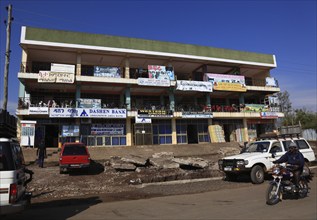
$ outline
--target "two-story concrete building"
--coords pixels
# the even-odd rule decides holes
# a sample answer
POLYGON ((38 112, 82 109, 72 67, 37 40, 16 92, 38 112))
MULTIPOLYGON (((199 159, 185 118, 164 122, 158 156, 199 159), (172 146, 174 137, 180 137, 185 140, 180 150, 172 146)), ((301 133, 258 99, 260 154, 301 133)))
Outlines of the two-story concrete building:
POLYGON ((228 141, 247 141, 256 137, 262 133, 274 130, 276 118, 285 116, 280 112, 279 103, 273 94, 280 91, 277 80, 270 76, 270 70, 276 67, 276 61, 273 55, 184 44, 123 37, 27 27, 22 27, 21 34, 22 60, 18 78, 20 80, 19 103, 17 110, 19 133, 22 145, 37 145, 40 139, 44 139, 47 147, 57 147, 66 141, 81 141, 90 146, 116 146, 128 145, 205 143, 228 141))

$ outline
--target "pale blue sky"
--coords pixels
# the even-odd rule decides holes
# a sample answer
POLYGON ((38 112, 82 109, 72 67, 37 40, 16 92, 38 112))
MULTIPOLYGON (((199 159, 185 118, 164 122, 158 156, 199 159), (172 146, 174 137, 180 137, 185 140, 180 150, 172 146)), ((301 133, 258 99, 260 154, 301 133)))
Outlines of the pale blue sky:
POLYGON ((27 0, 1 0, 0 11, 0 95, 0 103, 2 108, 3 94, 3 78, 6 28, 3 21, 7 19, 7 12, 5 8, 8 4, 12 4, 14 20, 12 24, 11 55, 9 83, 9 97, 8 110, 15 113, 18 97, 18 83, 17 74, 19 70, 21 59, 21 49, 19 45, 21 26, 27 26, 102 34, 175 42, 269 54, 276 54, 277 68, 272 71, 271 75, 279 80, 281 91, 289 91, 293 108, 304 108, 317 112, 316 86, 317 82, 316 73, 316 22, 317 18, 316 11, 317 7, 316 0, 288 0, 244 1, 240 0, 232 1, 223 0, 219 1, 164 1, 125 1, 121 0, 113 1, 47 0, 43 1, 27 0))

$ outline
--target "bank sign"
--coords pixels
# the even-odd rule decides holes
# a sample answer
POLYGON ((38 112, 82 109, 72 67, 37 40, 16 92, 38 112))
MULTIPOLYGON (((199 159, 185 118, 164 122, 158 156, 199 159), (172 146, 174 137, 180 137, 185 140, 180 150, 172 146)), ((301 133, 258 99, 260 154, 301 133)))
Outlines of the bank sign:
POLYGON ((85 108, 50 108, 49 117, 52 118, 126 118, 126 109, 105 109, 85 108))

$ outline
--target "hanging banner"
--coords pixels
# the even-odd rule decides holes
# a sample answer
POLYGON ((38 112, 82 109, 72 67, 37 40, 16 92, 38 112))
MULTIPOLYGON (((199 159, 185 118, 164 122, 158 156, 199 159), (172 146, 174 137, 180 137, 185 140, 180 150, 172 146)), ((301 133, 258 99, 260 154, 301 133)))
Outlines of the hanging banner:
POLYGON ((170 87, 170 80, 162 79, 146 78, 138 78, 137 81, 138 85, 147 86, 153 86, 166 87, 170 87))
POLYGON ((176 86, 177 84, 176 90, 189 91, 195 91, 208 92, 212 92, 212 83, 210 82, 196 81, 178 80, 176 86))
POLYGON ((116 67, 100 66, 94 66, 94 76, 98 77, 102 77, 117 78, 121 78, 121 71, 120 67, 116 67))
POLYGON ((124 124, 92 124, 91 129, 91 135, 124 135, 124 124))
POLYGON ((196 112, 184 111, 186 112, 182 112, 182 118, 213 118, 213 113, 211 112, 196 112))
POLYGON ((268 118, 266 119, 278 118, 278 116, 277 112, 261 112, 260 115, 261 113, 261 118, 268 118))
POLYGON ((204 77, 204 81, 207 81, 212 83, 213 84, 213 88, 214 90, 227 91, 231 91, 246 92, 245 77, 240 75, 233 75, 217 74, 205 73, 204 77))
POLYGON ((79 98, 81 99, 77 99, 78 103, 78 108, 101 108, 101 99, 89 99, 79 98))
POLYGON ((56 72, 54 72, 54 73, 56 77, 56 83, 70 83, 70 84, 74 83, 75 75, 72 73, 56 72))
POLYGON ((83 108, 50 108, 50 112, 49 117, 54 118, 126 118, 126 109, 103 109, 83 108))
POLYGON ((169 77, 170 80, 175 80, 175 76, 173 67, 166 67, 166 72, 169 77))
POLYGON ((51 64, 51 72, 67 73, 70 73, 75 74, 75 65, 64 64, 52 63, 51 64))
POLYGON ((56 78, 55 74, 50 72, 51 71, 39 71, 38 78, 38 83, 54 83, 56 82, 56 78))
POLYGON ((261 104, 245 104, 245 107, 239 111, 244 112, 265 112, 269 111, 269 109, 267 105, 261 104))
POLYGON ((167 75, 165 66, 149 65, 148 66, 148 76, 149 78, 158 79, 163 79, 168 80, 171 78, 167 75))
POLYGON ((173 114, 171 110, 154 110, 142 109, 144 110, 139 109, 138 111, 138 115, 137 116, 139 117, 150 118, 154 117, 152 118, 156 118, 160 117, 163 118, 168 118, 173 117, 173 114))
POLYGON ((273 87, 278 87, 278 83, 276 79, 272 77, 266 77, 266 86, 273 87))
POLYGON ((29 107, 28 111, 29 115, 47 115, 49 114, 48 107, 29 107))

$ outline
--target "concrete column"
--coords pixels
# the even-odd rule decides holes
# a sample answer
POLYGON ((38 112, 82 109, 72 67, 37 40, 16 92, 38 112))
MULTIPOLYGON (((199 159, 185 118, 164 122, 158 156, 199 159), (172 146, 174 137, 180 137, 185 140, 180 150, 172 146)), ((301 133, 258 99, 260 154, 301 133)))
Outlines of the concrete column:
POLYGON ((170 110, 175 111, 175 101, 174 96, 173 89, 170 89, 169 94, 170 108, 170 110))
POLYGON ((20 72, 27 73, 25 72, 32 70, 27 68, 30 68, 27 62, 27 58, 28 54, 27 55, 27 50, 22 49, 22 56, 21 63, 22 61, 21 66, 20 72))
POLYGON ((130 91, 130 87, 127 87, 125 91, 125 102, 127 111, 131 111, 131 102, 130 91))
POLYGON ((133 145, 132 141, 133 143, 132 134, 132 129, 131 120, 132 119, 128 118, 126 120, 126 144, 127 146, 131 146, 133 145))
POLYGON ((209 131, 211 131, 212 121, 212 119, 210 118, 208 118, 208 132, 209 134, 210 140, 211 143, 211 133, 210 135, 209 131))
POLYGON ((162 106, 166 106, 165 105, 164 95, 160 95, 160 103, 162 106))
POLYGON ((81 74, 81 53, 77 53, 77 57, 76 70, 76 75, 80 76, 81 74))
POLYGON ((177 138, 176 123, 176 119, 174 118, 172 118, 172 144, 177 144, 177 138))
POLYGON ((244 133, 244 137, 245 137, 244 141, 249 141, 248 130, 247 124, 247 120, 245 117, 243 120, 243 124, 244 128, 243 129, 244 133))
POLYGON ((129 69, 130 63, 129 62, 129 58, 126 58, 125 61, 125 72, 124 77, 127 79, 131 78, 130 77, 129 69))
POLYGON ((245 104, 244 94, 241 93, 239 96, 239 103, 241 104, 245 104))
POLYGON ((76 98, 75 102, 76 106, 75 104, 76 108, 80 107, 78 105, 78 100, 80 99, 81 95, 81 86, 82 85, 78 84, 76 86, 76 93, 75 100, 76 98))

